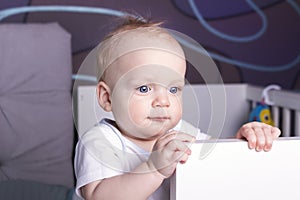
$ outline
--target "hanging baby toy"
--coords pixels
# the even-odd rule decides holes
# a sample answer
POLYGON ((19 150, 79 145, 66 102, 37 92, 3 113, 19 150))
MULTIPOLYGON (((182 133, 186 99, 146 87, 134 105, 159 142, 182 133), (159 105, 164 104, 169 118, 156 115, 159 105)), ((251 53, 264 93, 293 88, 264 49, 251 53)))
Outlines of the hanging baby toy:
POLYGON ((261 122, 274 126, 274 122, 272 118, 271 111, 269 106, 275 104, 271 101, 270 100, 267 92, 273 89, 280 90, 281 88, 280 86, 276 85, 269 85, 263 90, 262 95, 262 100, 256 104, 256 106, 251 112, 249 117, 249 121, 256 121, 261 122))

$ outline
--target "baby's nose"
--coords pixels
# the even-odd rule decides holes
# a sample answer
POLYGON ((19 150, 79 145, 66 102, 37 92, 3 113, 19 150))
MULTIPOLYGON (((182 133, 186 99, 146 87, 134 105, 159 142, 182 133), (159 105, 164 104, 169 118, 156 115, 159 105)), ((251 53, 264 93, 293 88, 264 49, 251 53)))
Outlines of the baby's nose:
POLYGON ((153 107, 169 107, 170 105, 168 94, 168 92, 165 88, 163 89, 159 89, 156 93, 155 97, 152 104, 153 107))

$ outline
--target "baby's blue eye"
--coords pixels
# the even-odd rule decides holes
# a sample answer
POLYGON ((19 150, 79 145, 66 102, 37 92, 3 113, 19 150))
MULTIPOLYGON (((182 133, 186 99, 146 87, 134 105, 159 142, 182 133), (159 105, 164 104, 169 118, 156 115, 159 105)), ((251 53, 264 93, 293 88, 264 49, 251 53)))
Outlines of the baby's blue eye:
POLYGON ((178 89, 177 87, 171 87, 169 91, 171 91, 169 92, 173 94, 177 93, 178 89))
POLYGON ((150 89, 148 86, 144 85, 142 86, 141 86, 138 88, 139 92, 144 93, 146 93, 151 90, 150 89))

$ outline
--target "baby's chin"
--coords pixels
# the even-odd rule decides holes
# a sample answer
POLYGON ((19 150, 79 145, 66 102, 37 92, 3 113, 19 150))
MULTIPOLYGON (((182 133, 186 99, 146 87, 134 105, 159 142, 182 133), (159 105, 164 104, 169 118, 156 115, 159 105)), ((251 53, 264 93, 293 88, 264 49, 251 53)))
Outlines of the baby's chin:
POLYGON ((146 141, 155 140, 162 136, 163 135, 173 130, 177 123, 176 123, 172 121, 171 120, 162 122, 158 120, 158 121, 151 122, 147 121, 144 122, 146 123, 140 123, 139 125, 135 124, 128 125, 121 128, 119 125, 119 129, 120 127, 122 133, 130 137, 138 140, 142 140, 146 141))
POLYGON ((172 131, 175 126, 174 124, 173 126, 169 126, 156 128, 155 126, 155 128, 151 127, 145 127, 144 130, 139 130, 141 131, 140 134, 141 132, 143 133, 139 135, 141 135, 141 139, 146 140, 153 140, 158 138, 165 134, 170 133, 168 132, 172 131))

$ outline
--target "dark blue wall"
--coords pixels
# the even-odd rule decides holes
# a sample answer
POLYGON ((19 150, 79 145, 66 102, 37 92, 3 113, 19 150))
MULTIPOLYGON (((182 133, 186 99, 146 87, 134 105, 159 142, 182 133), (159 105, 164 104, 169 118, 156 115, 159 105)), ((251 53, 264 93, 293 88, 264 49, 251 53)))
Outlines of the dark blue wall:
MULTIPOLYGON (((154 19, 167 21, 164 26, 186 34, 196 40, 211 53, 223 76, 224 82, 229 83, 241 82, 264 86, 271 84, 278 84, 287 89, 300 89, 300 5, 295 1, 267 0, 263 1, 209 0, 134 0, 103 0, 99 1, 91 0, 45 0, 19 1, 1 0, 0 9, 12 8, 22 6, 47 5, 71 5, 109 8, 124 11, 133 11, 145 16, 150 16, 154 19)), ((53 12, 45 13, 31 13, 16 15, 4 19, 1 23, 20 22, 24 23, 57 21, 72 34, 72 40, 74 71, 75 72, 86 54, 114 25, 117 21, 114 17, 95 14, 88 14, 53 12)), ((190 82, 201 82, 200 77, 194 76, 193 69, 189 68, 187 75, 190 82)))

